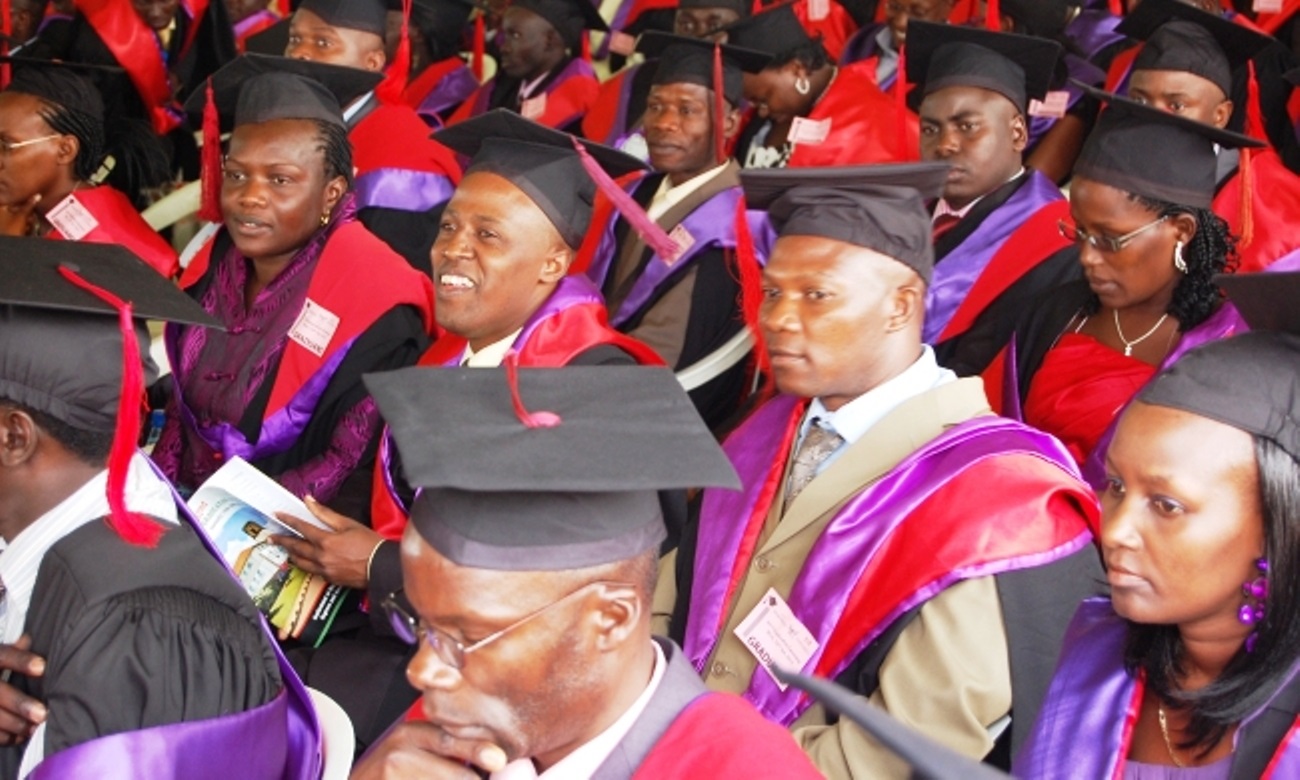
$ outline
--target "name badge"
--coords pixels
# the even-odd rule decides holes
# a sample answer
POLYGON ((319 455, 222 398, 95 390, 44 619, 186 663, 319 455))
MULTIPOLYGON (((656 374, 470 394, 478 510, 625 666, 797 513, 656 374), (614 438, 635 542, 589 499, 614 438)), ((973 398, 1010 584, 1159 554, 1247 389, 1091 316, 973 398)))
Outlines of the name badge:
POLYGON ((1062 118, 1068 109, 1069 93, 1063 90, 1048 91, 1042 101, 1031 99, 1028 109, 1028 114, 1035 117, 1062 118))
POLYGON ((615 31, 610 34, 609 45, 609 50, 614 53, 624 56, 630 56, 635 50, 636 38, 630 35, 620 31, 615 31))
POLYGON ((544 114, 547 104, 547 96, 545 92, 534 97, 524 100, 521 104, 520 113, 525 119, 536 120, 544 114))
POLYGON ((1283 9, 1283 0, 1255 0, 1253 4, 1253 10, 1258 13, 1280 13, 1283 9))
POLYGON ((70 194, 47 213, 46 218, 62 236, 69 240, 78 241, 97 228, 99 224, 93 215, 76 199, 75 194, 70 194))
POLYGON ((826 19, 830 13, 830 0, 807 0, 807 10, 809 21, 820 21, 826 19))
POLYGON ((783 692, 789 687, 777 679, 770 668, 776 664, 787 670, 800 671, 820 646, 817 640, 798 619, 781 596, 770 587, 758 604, 737 628, 733 631, 783 692))
POLYGON ((339 317, 322 306, 308 298, 289 332, 289 338, 318 357, 323 355, 340 322, 339 317))
POLYGON ((818 145, 826 140, 831 130, 832 122, 831 118, 819 120, 814 120, 803 117, 796 117, 793 121, 789 135, 789 139, 795 144, 818 145))
POLYGON ((695 239, 686 228, 682 224, 678 224, 673 230, 668 233, 669 237, 677 246, 677 250, 671 257, 663 258, 664 262, 670 266, 674 265, 695 243, 695 239))

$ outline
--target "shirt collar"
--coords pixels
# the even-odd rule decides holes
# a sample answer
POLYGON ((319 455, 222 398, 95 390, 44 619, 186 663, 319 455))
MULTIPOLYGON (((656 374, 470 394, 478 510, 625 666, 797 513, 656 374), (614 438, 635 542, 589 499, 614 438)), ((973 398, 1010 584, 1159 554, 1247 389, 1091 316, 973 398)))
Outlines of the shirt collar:
MULTIPOLYGON (((932 218, 932 222, 945 215, 950 215, 959 219, 964 217, 985 197, 991 193, 986 193, 973 200, 960 209, 955 209, 950 206, 944 198, 940 198, 937 203, 932 218)), ((1003 184, 1009 183, 1025 173, 1025 168, 1022 166, 1013 176, 1006 180, 1003 184)))
POLYGON ((472 367, 496 367, 500 366, 505 357, 522 331, 522 328, 515 331, 503 339, 488 345, 477 351, 467 344, 461 365, 472 367))
POLYGON ((648 216, 652 219, 657 219, 674 206, 695 192, 722 173, 727 167, 730 162, 724 162, 698 175, 679 185, 673 186, 668 176, 664 177, 647 210, 648 216))
POLYGON ((916 361, 900 374, 861 395, 832 412, 827 410, 819 397, 812 401, 806 414, 801 433, 805 431, 813 419, 819 419, 831 427, 849 444, 854 443, 877 423, 904 402, 931 389, 956 380, 956 375, 951 371, 938 365, 932 347, 922 344, 922 352, 916 361))
POLYGON ((521 101, 533 97, 533 93, 549 74, 549 70, 532 80, 523 82, 520 85, 518 94, 521 101))

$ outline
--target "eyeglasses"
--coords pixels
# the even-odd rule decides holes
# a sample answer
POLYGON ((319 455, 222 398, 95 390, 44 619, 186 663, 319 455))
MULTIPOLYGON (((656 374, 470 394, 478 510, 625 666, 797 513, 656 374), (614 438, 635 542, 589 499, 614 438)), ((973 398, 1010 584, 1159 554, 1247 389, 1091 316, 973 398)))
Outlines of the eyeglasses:
POLYGON ((1120 251, 1138 236, 1167 220, 1169 216, 1163 216, 1127 234, 1117 237, 1090 234, 1085 231, 1063 221, 1058 221, 1058 229, 1061 236, 1074 243, 1087 243, 1100 251, 1110 253, 1116 253, 1120 251))
POLYGON ((393 593, 383 599, 382 606, 388 616, 390 625, 399 639, 414 646, 422 637, 443 663, 457 670, 462 670, 466 656, 483 648, 547 612, 553 608, 598 585, 608 585, 618 587, 632 587, 628 584, 605 581, 593 581, 527 615, 467 647, 446 632, 433 626, 424 625, 398 604, 397 593, 393 593))
POLYGON ((59 138, 63 135, 58 133, 17 142, 13 142, 0 140, 0 156, 8 156, 15 150, 38 143, 59 138))

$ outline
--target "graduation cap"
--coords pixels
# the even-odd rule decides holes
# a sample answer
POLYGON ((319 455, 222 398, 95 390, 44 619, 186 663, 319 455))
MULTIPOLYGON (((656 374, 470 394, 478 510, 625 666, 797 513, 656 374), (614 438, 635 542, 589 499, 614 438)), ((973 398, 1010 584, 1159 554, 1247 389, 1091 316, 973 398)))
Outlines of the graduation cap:
POLYGON ((464 176, 477 172, 493 173, 508 180, 522 191, 543 211, 568 246, 576 249, 584 239, 590 220, 597 190, 606 196, 629 222, 661 256, 668 257, 678 250, 676 245, 612 179, 645 168, 641 161, 623 152, 546 127, 505 109, 496 109, 438 131, 432 137, 447 147, 471 159, 464 176))
POLYGON ((1192 349, 1145 387, 1136 397, 1145 403, 1184 410, 1271 440, 1300 461, 1300 318, 1296 311, 1296 302, 1300 297, 1300 272, 1263 272, 1253 274, 1216 276, 1215 280, 1254 330, 1192 349))
POLYGON ((959 86, 986 89, 1006 97, 1023 113, 1030 99, 1043 99, 1049 90, 1057 61, 1063 50, 1059 43, 1047 39, 945 24, 936 24, 913 20, 908 23, 906 62, 907 80, 921 86, 923 96, 945 88, 959 86))
POLYGON ((912 163, 800 169, 743 170, 740 177, 747 201, 752 208, 766 208, 780 236, 795 235, 824 237, 867 248, 892 258, 916 271, 928 285, 934 265, 932 239, 933 229, 927 203, 941 196, 950 166, 941 162, 912 163))
POLYGON ((503 369, 415 368, 365 376, 365 382, 394 435, 407 481, 421 489, 411 509, 411 521, 420 535, 442 555, 460 566, 502 570, 570 570, 626 560, 657 547, 666 535, 656 490, 695 487, 739 488, 738 476, 669 368, 611 366, 516 369, 511 358, 503 369))
POLYGON ((772 60, 768 53, 725 44, 719 44, 709 40, 653 31, 645 33, 639 38, 636 49, 649 59, 658 58, 652 86, 685 82, 699 85, 721 93, 732 106, 738 106, 743 96, 743 73, 758 73, 772 60), (720 58, 721 89, 715 83, 715 51, 720 58))
POLYGON ((895 719, 882 709, 864 700, 844 687, 832 682, 788 671, 774 666, 771 671, 782 682, 810 694, 825 706, 854 722, 884 747, 891 751, 910 766, 912 780, 996 780, 1010 777, 989 765, 979 763, 936 742, 895 719))
POLYGON ((1133 63, 1132 70, 1158 70, 1187 72, 1209 80, 1221 89, 1225 96, 1232 96, 1232 70, 1242 66, 1273 40, 1242 25, 1177 0, 1146 0, 1117 27, 1117 32, 1145 42, 1133 63))
POLYGON ((1001 13, 1016 20, 1017 30, 1029 35, 1050 38, 1054 38, 1063 33, 1068 23, 1071 7, 1080 5, 1077 0, 1006 0, 1001 0, 1001 13))
POLYGON ((577 50, 580 46, 584 29, 607 32, 609 28, 596 7, 590 0, 514 0, 510 6, 529 10, 549 22, 559 35, 567 47, 577 50))
POLYGON ((375 34, 383 38, 387 28, 387 8, 384 0, 303 0, 298 6, 298 10, 306 10, 319 17, 327 24, 333 27, 362 31, 375 34))
POLYGON ((753 4, 744 0, 680 0, 677 7, 681 9, 706 9, 719 8, 733 11, 743 20, 751 15, 753 4))
POLYGON ((261 54, 279 56, 283 56, 288 46, 291 17, 284 17, 269 27, 247 38, 245 42, 245 52, 252 54, 261 54))
POLYGON ((209 326, 220 325, 201 307, 132 253, 117 245, 0 236, 0 378, 0 396, 81 430, 114 433, 108 468, 108 496, 112 525, 127 542, 152 545, 163 531, 158 524, 127 512, 124 493, 127 471, 139 434, 145 379, 142 355, 147 354, 148 334, 138 320, 155 319, 209 326))
POLYGON ((794 12, 792 3, 784 3, 738 21, 724 28, 728 45, 766 53, 778 59, 790 51, 813 42, 794 12))
POLYGON ((125 71, 119 68, 22 57, 0 57, 0 63, 7 63, 12 66, 12 78, 5 91, 27 94, 85 116, 98 123, 104 122, 105 108, 103 97, 103 85, 125 77, 125 71))
MULTIPOLYGON (((423 34, 426 39, 433 41, 440 56, 450 56, 459 44, 463 32, 476 6, 474 0, 412 0, 410 15, 410 20, 423 34)), ((404 0, 387 0, 388 11, 403 12, 404 0)))
POLYGON ((1086 93, 1106 103, 1095 128, 1086 140, 1073 169, 1074 174, 1151 199, 1196 208, 1209 208, 1215 192, 1217 158, 1215 144, 1225 148, 1247 148, 1264 146, 1263 141, 1201 123, 1074 81, 1086 93))

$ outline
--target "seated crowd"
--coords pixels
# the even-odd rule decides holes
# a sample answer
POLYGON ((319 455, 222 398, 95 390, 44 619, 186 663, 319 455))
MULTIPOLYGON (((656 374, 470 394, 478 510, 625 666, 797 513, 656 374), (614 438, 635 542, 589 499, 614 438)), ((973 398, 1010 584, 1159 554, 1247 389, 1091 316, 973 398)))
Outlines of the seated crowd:
POLYGON ((1198 780, 1300 777, 1300 0, 1253 4, 1211 0, 509 0, 479 4, 461 0, 15 0, 4 5, 0 120, 0 778, 797 778, 988 777, 1198 780), (272 503, 233 510, 236 542, 211 517, 213 490, 237 500, 234 471, 272 503))

